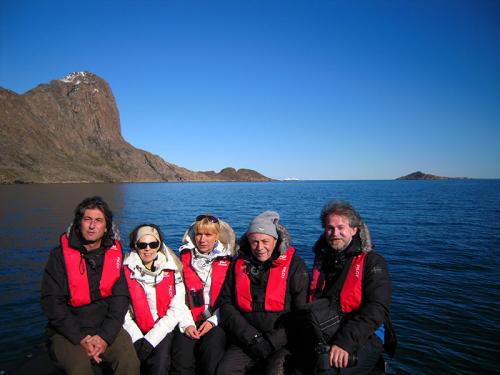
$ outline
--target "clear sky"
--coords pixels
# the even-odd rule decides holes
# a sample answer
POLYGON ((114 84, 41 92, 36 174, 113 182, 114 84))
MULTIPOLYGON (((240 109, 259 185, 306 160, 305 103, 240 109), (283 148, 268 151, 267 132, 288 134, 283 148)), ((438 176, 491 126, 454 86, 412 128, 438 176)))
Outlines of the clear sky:
POLYGON ((254 169, 272 178, 329 179, 391 179, 419 170, 437 175, 500 178, 500 0, 398 0, 210 1, 84 0, 80 1, 0 0, 0 85, 21 94, 42 83, 61 78, 73 71, 90 71, 105 79, 113 90, 120 114, 123 137, 133 145, 159 155, 168 161, 193 170, 219 170, 227 166, 254 169))

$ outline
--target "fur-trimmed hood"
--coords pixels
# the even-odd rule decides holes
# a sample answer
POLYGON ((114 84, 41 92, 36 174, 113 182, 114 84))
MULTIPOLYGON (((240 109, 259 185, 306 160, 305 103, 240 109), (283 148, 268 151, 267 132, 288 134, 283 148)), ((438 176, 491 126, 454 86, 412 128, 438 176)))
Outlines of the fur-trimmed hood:
MULTIPOLYGON (((354 251, 361 251, 367 253, 373 250, 373 246, 370 233, 368 228, 364 220, 359 227, 357 234, 353 238, 354 241, 356 239, 360 246, 354 251)), ((325 250, 325 248, 330 248, 325 238, 325 234, 323 232, 313 247, 313 252, 316 254, 325 250)))
MULTIPOLYGON (((219 224, 220 228, 219 237, 218 241, 223 245, 225 254, 229 254, 231 257, 235 257, 238 252, 238 245, 236 242, 236 236, 234 231, 230 225, 226 222, 219 219, 219 224)), ((179 252, 185 249, 189 249, 191 250, 196 247, 195 235, 194 230, 194 226, 197 222, 193 222, 185 232, 182 238, 183 245, 180 247, 179 252)))
MULTIPOLYGON (((283 225, 278 222, 276 225, 276 229, 278 234, 278 239, 277 246, 280 255, 284 255, 291 246, 291 237, 287 229, 283 225)), ((248 242, 247 232, 239 239, 240 252, 241 252, 247 255, 251 255, 249 241, 248 242)))

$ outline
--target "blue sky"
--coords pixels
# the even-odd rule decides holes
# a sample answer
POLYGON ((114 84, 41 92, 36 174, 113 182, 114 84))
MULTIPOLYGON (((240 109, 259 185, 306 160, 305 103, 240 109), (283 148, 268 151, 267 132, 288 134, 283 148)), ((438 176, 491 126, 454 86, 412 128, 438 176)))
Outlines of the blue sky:
POLYGON ((396 0, 218 1, 121 1, 101 0, 69 1, 1 0, 0 5, 0 85, 21 94, 42 83, 61 78, 73 71, 90 71, 104 78, 111 86, 120 112, 123 137, 136 147, 150 151, 171 162, 193 170, 219 170, 227 166, 255 169, 272 178, 296 177, 302 179, 392 179, 417 170, 445 176, 500 178, 500 2, 493 0, 396 0))

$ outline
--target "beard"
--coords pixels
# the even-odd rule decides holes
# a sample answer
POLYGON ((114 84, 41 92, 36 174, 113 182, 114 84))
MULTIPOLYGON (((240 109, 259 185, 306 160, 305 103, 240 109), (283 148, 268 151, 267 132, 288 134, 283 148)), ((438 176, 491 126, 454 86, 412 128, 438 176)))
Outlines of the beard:
POLYGON ((346 239, 342 238, 329 238, 328 241, 329 244, 332 249, 339 252, 345 250, 349 245, 351 241, 349 240, 348 242, 346 239))

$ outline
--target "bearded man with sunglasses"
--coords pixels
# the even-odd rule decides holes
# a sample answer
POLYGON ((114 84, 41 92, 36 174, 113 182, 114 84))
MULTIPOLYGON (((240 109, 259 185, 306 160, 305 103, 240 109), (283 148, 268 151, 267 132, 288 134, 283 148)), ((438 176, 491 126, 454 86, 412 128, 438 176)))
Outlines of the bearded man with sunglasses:
POLYGON ((118 234, 112 223, 113 215, 106 202, 99 197, 95 196, 84 200, 76 207, 73 223, 60 238, 60 245, 51 252, 43 275, 41 295, 41 305, 48 319, 47 333, 50 340, 50 355, 67 374, 93 374, 93 366, 107 363, 113 368, 114 374, 139 374, 139 363, 129 335, 122 327, 123 321, 129 302, 129 295, 122 269, 123 252, 118 239, 118 234))

